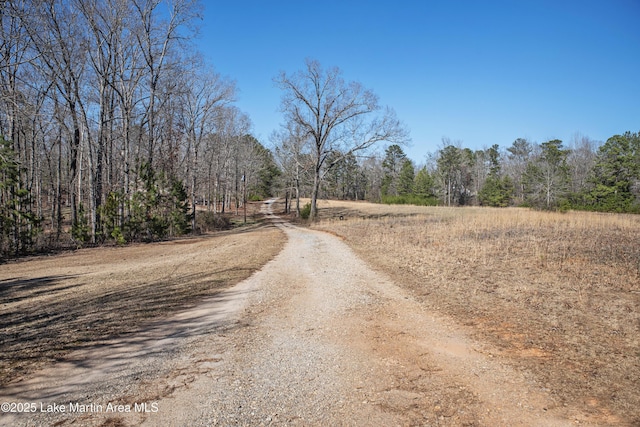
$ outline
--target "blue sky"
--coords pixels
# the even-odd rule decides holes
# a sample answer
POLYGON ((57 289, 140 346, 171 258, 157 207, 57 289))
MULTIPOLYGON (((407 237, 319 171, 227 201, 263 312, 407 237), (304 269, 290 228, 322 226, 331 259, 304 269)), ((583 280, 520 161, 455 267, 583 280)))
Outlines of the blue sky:
POLYGON ((279 109, 281 93, 271 80, 281 71, 291 73, 304 68, 305 58, 317 59, 324 67, 339 66, 345 79, 360 82, 379 96, 381 104, 392 107, 411 132, 412 143, 404 150, 414 160, 422 163, 426 154, 438 150, 444 136, 477 150, 497 143, 504 149, 520 136, 539 143, 558 138, 569 144, 577 132, 601 142, 618 133, 640 131, 640 0, 562 1, 377 1, 235 0, 231 1, 206 1, 198 48, 219 73, 235 80, 240 91, 237 106, 251 117, 255 134, 261 142, 268 145, 271 132, 279 127, 283 120, 279 109))

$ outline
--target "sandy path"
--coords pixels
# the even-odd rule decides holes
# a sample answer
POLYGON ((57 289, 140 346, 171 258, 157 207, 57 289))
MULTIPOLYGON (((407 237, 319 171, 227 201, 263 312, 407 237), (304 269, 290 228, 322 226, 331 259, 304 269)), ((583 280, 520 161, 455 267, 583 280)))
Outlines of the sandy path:
POLYGON ((87 409, 87 413, 1 415, 0 425, 147 425, 151 426, 262 425, 484 425, 491 426, 540 425, 572 425, 581 415, 576 411, 556 405, 535 380, 513 370, 469 340, 456 326, 425 311, 409 294, 370 269, 339 238, 323 233, 299 228, 280 222, 289 239, 283 251, 259 272, 217 298, 205 302, 195 309, 153 326, 135 339, 72 355, 69 363, 59 364, 36 375, 32 379, 0 392, 2 402, 31 402, 56 403, 67 409, 87 409), (131 413, 107 412, 128 409, 131 413))

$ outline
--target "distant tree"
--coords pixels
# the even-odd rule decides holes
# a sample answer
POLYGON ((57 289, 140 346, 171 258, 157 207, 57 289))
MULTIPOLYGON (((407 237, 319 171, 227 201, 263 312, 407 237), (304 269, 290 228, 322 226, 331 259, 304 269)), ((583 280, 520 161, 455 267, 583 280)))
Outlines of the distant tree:
POLYGON ((514 187, 515 197, 519 203, 523 203, 525 199, 525 185, 523 178, 528 164, 533 154, 533 145, 527 140, 523 138, 518 138, 513 142, 511 147, 507 148, 508 155, 506 160, 505 171, 507 175, 511 177, 514 187))
POLYGON ((278 167, 274 158, 273 153, 252 136, 248 135, 247 137, 253 148, 251 153, 252 157, 246 167, 248 191, 249 199, 257 199, 262 200, 272 196, 274 193, 274 188, 276 181, 282 173, 278 167))
POLYGON ((511 180, 508 176, 501 177, 493 176, 489 176, 486 180, 484 185, 481 190, 479 196, 480 203, 483 205, 497 207, 506 207, 510 205, 513 192, 513 184, 511 180))
POLYGON ((213 201, 210 205, 214 213, 224 213, 233 207, 239 209, 239 198, 242 187, 241 180, 244 166, 249 167, 253 147, 251 143, 252 138, 249 134, 251 124, 248 116, 235 107, 229 106, 222 109, 216 116, 215 134, 207 138, 207 145, 205 150, 206 176, 207 188, 206 193, 207 199, 213 201))
POLYGON ((487 155, 489 164, 489 175, 498 176, 501 174, 500 154, 498 145, 494 143, 494 145, 485 151, 487 155))
POLYGON ((382 165, 384 172, 382 184, 382 196, 396 196, 399 194, 398 187, 398 180, 401 172, 402 166, 406 160, 406 155, 400 146, 394 143, 385 150, 385 156, 382 165))
POLYGON ((410 159, 405 159, 402 164, 402 165, 398 179, 398 195, 404 196, 408 195, 413 194, 414 190, 415 169, 413 163, 410 159))
POLYGON ((497 207, 504 207, 509 206, 514 190, 512 180, 507 176, 503 176, 500 163, 498 145, 494 145, 486 151, 489 162, 489 173, 478 195, 478 199, 482 205, 497 207))
POLYGON ((640 133, 627 132, 622 135, 616 135, 610 138, 602 145, 598 151, 592 173, 591 181, 594 187, 588 194, 587 198, 592 208, 599 210, 618 212, 640 211, 640 133))
POLYGON ((282 173, 279 179, 279 189, 285 193, 285 213, 291 212, 291 203, 292 199, 296 199, 296 216, 300 218, 300 198, 302 195, 302 189, 306 187, 309 181, 310 171, 314 168, 310 156, 310 142, 301 128, 293 123, 289 123, 279 131, 274 132, 271 136, 271 140, 274 145, 274 158, 278 166, 282 173))
POLYGON ((567 157, 570 150, 564 149, 562 141, 555 139, 541 144, 541 152, 536 160, 529 162, 523 179, 527 188, 529 197, 534 206, 541 207, 548 209, 558 207, 559 203, 568 195, 569 185, 569 172, 567 164, 567 157))
MULTIPOLYGON (((486 150, 475 150, 471 158, 472 161, 470 165, 472 173, 471 178, 473 182, 473 195, 477 198, 489 174, 489 154, 491 149, 486 150)), ((497 145, 493 146, 497 148, 497 145)))
POLYGON ((569 196, 573 207, 580 208, 585 208, 589 203, 587 195, 595 187, 591 179, 593 170, 595 165, 598 143, 588 137, 576 133, 573 138, 570 147, 570 152, 567 158, 567 164, 569 171, 570 181, 569 196))
POLYGON ((340 152, 345 156, 368 148, 379 142, 403 143, 407 138, 407 133, 390 109, 384 109, 381 114, 377 114, 381 109, 378 103, 378 97, 371 91, 366 89, 358 82, 345 82, 338 68, 323 69, 318 61, 307 60, 305 70, 299 71, 291 75, 282 72, 275 80, 283 92, 281 107, 286 121, 297 124, 312 141, 312 152, 315 164, 310 216, 312 220, 316 218, 318 193, 324 174, 336 163, 326 164, 331 153, 340 152))
POLYGON ((566 161, 570 171, 571 183, 571 193, 578 193, 587 188, 590 184, 589 179, 596 161, 596 157, 598 150, 598 142, 585 136, 576 133, 570 146, 570 151, 566 161))
POLYGON ((363 159, 356 159, 355 155, 352 155, 346 158, 348 166, 348 170, 351 171, 349 177, 349 190, 347 194, 350 199, 357 200, 366 200, 367 190, 370 184, 362 163, 363 159))
POLYGON ((449 144, 439 151, 439 155, 437 161, 437 174, 440 180, 442 192, 443 202, 446 206, 451 206, 452 202, 456 202, 456 197, 459 193, 462 179, 462 167, 463 163, 462 150, 455 146, 449 144))
POLYGON ((328 158, 328 163, 334 165, 327 173, 325 180, 327 196, 344 200, 361 200, 364 196, 364 187, 366 180, 357 159, 353 153, 345 156, 340 153, 335 153, 328 158))
POLYGON ((473 197, 477 194, 473 192, 476 188, 473 170, 476 162, 476 153, 469 148, 461 149, 462 162, 460 165, 459 181, 456 187, 456 202, 460 205, 467 205, 472 203, 473 197))
POLYGON ((417 173, 414 180, 414 194, 419 197, 424 198, 434 198, 433 186, 434 188, 434 182, 433 178, 428 171, 426 167, 422 167, 417 173))
POLYGON ((382 165, 382 159, 378 154, 364 158, 361 162, 362 172, 365 185, 365 190, 363 199, 374 202, 382 202, 382 191, 384 176, 384 171, 382 165))
POLYGON ((234 100, 236 89, 234 83, 222 77, 213 71, 202 68, 197 68, 184 76, 184 88, 181 98, 180 123, 186 134, 186 155, 187 159, 186 166, 187 175, 191 175, 190 186, 192 213, 191 211, 192 220, 191 229, 195 232, 196 228, 197 200, 199 185, 202 151, 208 136, 215 132, 216 116, 221 114, 222 108, 234 100))

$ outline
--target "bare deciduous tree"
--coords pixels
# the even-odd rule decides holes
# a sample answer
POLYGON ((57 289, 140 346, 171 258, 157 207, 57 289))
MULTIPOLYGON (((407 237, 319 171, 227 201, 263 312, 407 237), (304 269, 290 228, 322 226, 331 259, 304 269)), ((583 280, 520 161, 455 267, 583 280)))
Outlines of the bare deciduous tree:
POLYGON ((340 153, 344 156, 366 149, 379 142, 404 143, 408 140, 408 133, 390 108, 380 108, 377 96, 357 82, 346 82, 338 68, 323 69, 319 62, 314 60, 307 60, 305 69, 289 75, 282 71, 274 80, 283 91, 281 108, 286 121, 300 126, 306 136, 314 142, 312 151, 315 162, 310 218, 314 219, 317 214, 317 199, 321 181, 324 175, 333 165, 326 162, 330 155, 340 153))
POLYGON ((200 69, 186 76, 185 86, 186 88, 182 98, 182 123, 187 141, 187 170, 191 175, 192 225, 192 229, 196 231, 196 211, 199 170, 199 157, 201 153, 201 147, 207 136, 215 132, 216 119, 216 115, 222 115, 222 107, 234 100, 235 92, 235 84, 210 70, 200 69))
POLYGON ((79 12, 70 5, 51 0, 40 0, 31 5, 25 4, 20 13, 23 26, 37 54, 39 71, 55 86, 58 95, 62 98, 71 121, 71 126, 63 126, 67 131, 69 139, 69 185, 72 225, 76 225, 78 221, 78 208, 81 198, 80 189, 81 181, 79 175, 81 168, 79 163, 82 159, 80 154, 83 131, 83 123, 86 123, 86 111, 81 95, 86 75, 86 28, 82 23, 79 12))
POLYGON ((168 60, 171 56, 171 48, 184 37, 180 30, 184 28, 190 28, 190 24, 200 11, 199 3, 195 0, 179 0, 166 3, 168 19, 160 20, 158 9, 162 0, 130 0, 140 22, 136 36, 141 53, 142 52, 147 71, 148 98, 146 104, 145 123, 148 132, 147 151, 147 163, 152 167, 156 142, 157 108, 156 103, 158 98, 159 82, 164 73, 165 68, 169 66, 168 60))
POLYGON ((567 162, 571 176, 571 191, 576 194, 590 186, 589 179, 594 165, 596 161, 596 156, 598 143, 587 136, 576 133, 573 137, 569 147, 570 151, 568 155, 567 162))
POLYGON ((301 180, 314 165, 307 165, 308 155, 309 141, 301 127, 294 123, 290 123, 279 132, 275 132, 271 137, 272 141, 275 145, 275 155, 282 173, 283 172, 285 196, 285 214, 291 210, 289 202, 293 195, 290 194, 292 189, 296 200, 296 216, 300 218, 300 212, 301 180))

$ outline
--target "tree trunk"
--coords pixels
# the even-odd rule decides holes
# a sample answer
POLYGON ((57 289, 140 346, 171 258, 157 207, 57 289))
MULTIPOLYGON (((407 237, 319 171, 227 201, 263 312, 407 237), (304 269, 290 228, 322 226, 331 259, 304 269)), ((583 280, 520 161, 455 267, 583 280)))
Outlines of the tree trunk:
POLYGON ((78 152, 80 145, 81 138, 80 134, 80 130, 75 111, 75 105, 71 104, 70 107, 74 127, 70 150, 70 160, 69 167, 70 175, 69 179, 70 183, 70 189, 71 221, 72 225, 77 225, 77 220, 78 192, 76 189, 76 185, 80 179, 79 177, 78 160, 78 152))
POLYGON ((309 219, 312 221, 315 221, 317 214, 317 199, 319 191, 320 181, 320 169, 318 166, 315 168, 314 179, 312 194, 311 207, 309 219))
POLYGON ((299 192, 300 184, 300 164, 296 157, 296 171, 295 184, 296 206, 296 217, 299 218, 300 216, 300 190, 299 192))
POLYGON ((57 173, 56 174, 56 190, 55 192, 56 200, 55 204, 56 208, 56 241, 60 242, 60 237, 62 233, 62 181, 61 177, 62 173, 62 137, 59 133, 58 144, 57 173))
MULTIPOLYGON (((191 221, 192 233, 195 234, 196 232, 196 199, 197 195, 196 192, 197 176, 198 168, 198 157, 197 159, 198 153, 195 149, 194 156, 194 162, 192 174, 192 217, 191 221)), ((194 145, 195 148, 195 142, 194 145)))

